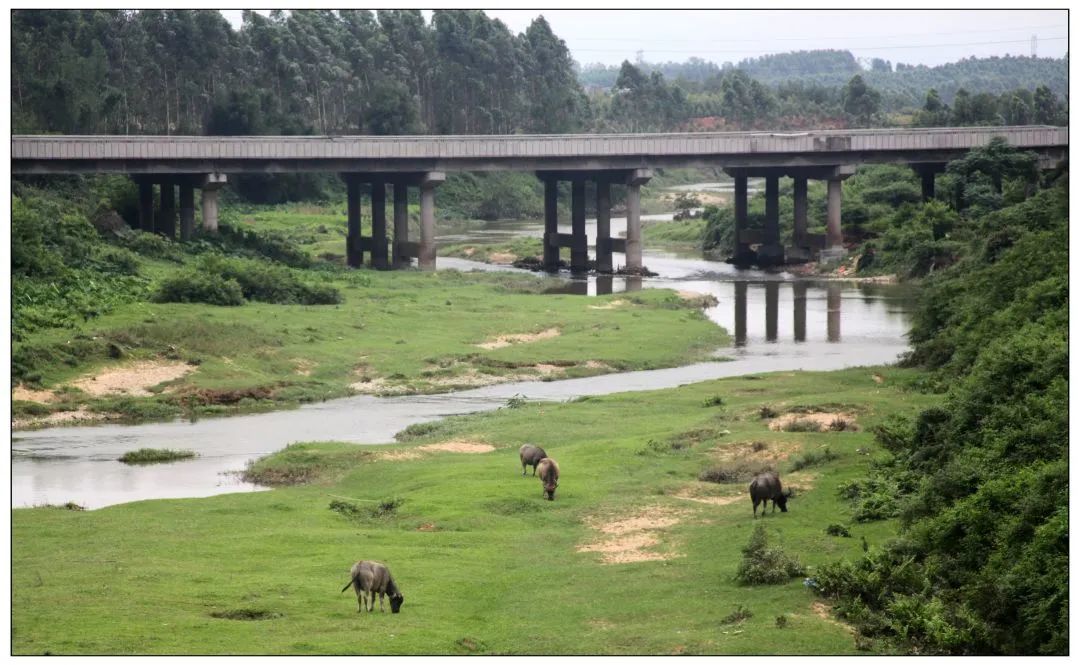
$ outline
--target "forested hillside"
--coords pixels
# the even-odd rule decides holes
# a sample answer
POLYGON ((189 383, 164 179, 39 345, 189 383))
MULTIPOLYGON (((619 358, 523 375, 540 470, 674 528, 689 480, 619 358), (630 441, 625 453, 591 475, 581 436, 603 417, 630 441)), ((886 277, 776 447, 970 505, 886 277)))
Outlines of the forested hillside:
POLYGON ((620 67, 577 66, 565 44, 540 16, 520 35, 480 11, 439 10, 428 20, 417 10, 324 10, 244 12, 242 28, 235 31, 217 10, 19 10, 12 12, 12 119, 16 133, 225 134, 454 134, 678 131, 833 128, 900 125, 1065 123, 1067 60, 1016 57, 972 59, 931 68, 875 60, 865 72, 848 51, 809 51, 769 55, 722 66, 695 57, 685 63, 623 63, 620 67))

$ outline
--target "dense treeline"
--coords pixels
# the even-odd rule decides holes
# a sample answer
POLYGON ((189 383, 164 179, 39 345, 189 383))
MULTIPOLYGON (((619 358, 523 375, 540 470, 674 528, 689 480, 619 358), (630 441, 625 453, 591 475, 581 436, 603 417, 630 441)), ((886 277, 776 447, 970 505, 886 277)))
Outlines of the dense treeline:
POLYGON ((12 101, 15 132, 183 134, 488 133, 563 133, 583 127, 588 110, 568 49, 540 17, 522 34, 514 35, 501 21, 489 19, 482 11, 435 11, 429 24, 418 10, 337 10, 273 11, 267 16, 245 10, 242 29, 235 31, 217 10, 19 10, 12 13, 13 56, 12 101))
MULTIPOLYGON (((738 71, 774 89, 797 82, 803 85, 840 88, 856 74, 862 75, 871 86, 881 91, 886 111, 896 112, 917 107, 928 89, 935 88, 949 104, 961 88, 973 94, 986 93, 997 95, 1021 88, 1032 92, 1037 84, 1046 84, 1058 97, 1068 94, 1068 59, 1040 58, 1013 56, 979 58, 973 57, 935 66, 913 65, 873 58, 866 70, 848 50, 815 50, 773 54, 720 65, 695 57, 681 63, 673 62, 654 63, 639 62, 635 65, 647 75, 655 71, 684 88, 688 93, 701 91, 710 81, 738 71)), ((591 90, 611 89, 620 73, 621 67, 590 63, 581 68, 579 79, 591 90)))
POLYGON ((928 278, 913 320, 911 363, 930 370, 929 384, 948 388, 945 403, 912 419, 887 422, 876 434, 890 456, 872 465, 870 478, 840 488, 851 501, 857 521, 900 516, 901 536, 853 562, 839 562, 821 569, 809 584, 837 601, 837 610, 868 637, 884 639, 917 653, 990 654, 1068 654, 1068 177, 1060 171, 1050 176, 1054 183, 1030 197, 1030 173, 1023 157, 997 146, 951 169, 960 190, 993 192, 1000 183, 1004 194, 955 210, 934 201, 919 213, 948 221, 952 229, 967 228, 957 244, 959 261, 928 278))

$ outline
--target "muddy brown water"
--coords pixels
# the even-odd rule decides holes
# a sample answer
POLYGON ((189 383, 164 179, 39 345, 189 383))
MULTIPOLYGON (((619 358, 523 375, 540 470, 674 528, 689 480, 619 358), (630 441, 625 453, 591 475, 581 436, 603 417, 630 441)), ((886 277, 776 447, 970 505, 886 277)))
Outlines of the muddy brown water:
MULTIPOLYGON (((905 351, 912 291, 904 286, 804 280, 785 273, 738 271, 728 265, 685 254, 646 250, 644 260, 658 278, 591 277, 574 280, 558 289, 589 295, 653 288, 671 288, 714 295, 720 303, 705 313, 734 336, 735 346, 716 349, 717 360, 667 369, 621 373, 562 381, 509 383, 447 394, 392 397, 355 396, 273 413, 151 424, 65 427, 15 433, 12 443, 12 506, 19 507, 72 502, 91 508, 147 499, 196 497, 263 489, 240 480, 239 473, 248 462, 299 441, 336 440, 368 445, 392 442, 394 434, 410 425, 453 415, 498 409, 514 396, 537 400, 566 400, 581 396, 667 388, 716 378, 785 370, 828 370, 893 362, 905 351), (129 467, 115 460, 125 452, 144 447, 196 450, 198 458, 168 464, 129 467)), ((541 222, 492 222, 463 235, 450 233, 439 238, 440 243, 489 242, 542 233, 541 222)), ((457 259, 440 258, 440 269, 514 270, 457 259)), ((613 234, 625 232, 625 219, 612 218, 613 234)), ((595 236, 595 220, 590 220, 590 238, 595 236)), ((654 215, 650 219, 670 219, 670 215, 654 215)))

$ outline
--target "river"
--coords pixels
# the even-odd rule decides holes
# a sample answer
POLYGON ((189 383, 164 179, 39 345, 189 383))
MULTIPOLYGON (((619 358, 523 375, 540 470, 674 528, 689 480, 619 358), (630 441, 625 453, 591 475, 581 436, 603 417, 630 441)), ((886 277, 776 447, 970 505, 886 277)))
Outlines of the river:
MULTIPOLYGON (((894 362, 906 349, 910 290, 902 286, 798 279, 789 274, 748 271, 686 254, 645 250, 644 262, 658 278, 591 277, 572 280, 566 290, 591 295, 649 288, 666 288, 712 294, 720 304, 705 311, 708 317, 734 335, 735 346, 716 349, 717 360, 668 369, 621 373, 562 381, 509 383, 447 394, 392 397, 357 396, 303 406, 299 409, 241 416, 137 425, 105 425, 55 428, 15 433, 12 443, 12 506, 19 507, 74 502, 90 509, 145 499, 196 497, 263 489, 242 481, 239 472, 251 461, 298 441, 336 440, 366 444, 391 443, 394 434, 410 425, 447 416, 497 409, 513 396, 539 400, 565 400, 580 396, 666 388, 715 378, 783 370, 824 370, 894 362), (184 449, 199 453, 196 459, 169 464, 130 467, 115 460, 124 452, 144 447, 184 449)), ((439 244, 500 241, 520 235, 542 235, 542 222, 497 222, 463 232, 446 233, 438 238, 439 244)), ((459 259, 439 258, 439 269, 513 270, 459 259)), ((611 219, 613 235, 625 234, 625 217, 611 219)), ((646 220, 670 220, 671 214, 644 216, 646 220)), ((595 237, 595 220, 589 219, 589 237, 595 237)), ((623 255, 615 254, 616 266, 623 262, 623 255)))

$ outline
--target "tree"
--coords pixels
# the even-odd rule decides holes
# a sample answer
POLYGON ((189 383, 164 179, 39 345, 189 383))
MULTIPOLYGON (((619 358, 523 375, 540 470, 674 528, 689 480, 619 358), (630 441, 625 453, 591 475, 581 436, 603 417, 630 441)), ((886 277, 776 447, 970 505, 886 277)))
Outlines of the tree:
POLYGON ((849 81, 845 87, 843 95, 843 107, 845 112, 856 119, 861 126, 869 126, 874 116, 879 112, 881 97, 879 92, 867 86, 861 75, 856 74, 849 81))

